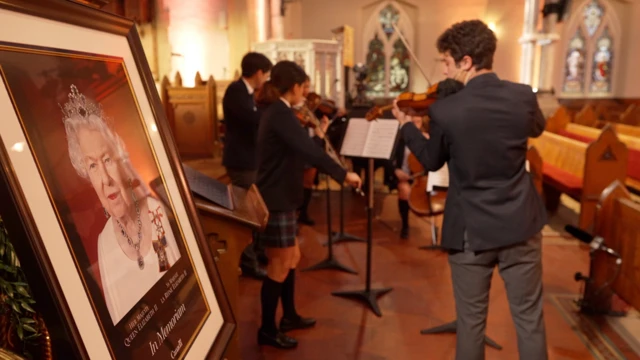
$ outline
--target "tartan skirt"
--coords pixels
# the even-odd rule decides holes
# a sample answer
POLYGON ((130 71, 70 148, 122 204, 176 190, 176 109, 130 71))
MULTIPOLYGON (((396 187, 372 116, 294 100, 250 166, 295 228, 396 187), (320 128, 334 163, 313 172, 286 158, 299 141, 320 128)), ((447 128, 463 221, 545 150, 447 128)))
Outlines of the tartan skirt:
POLYGON ((296 211, 287 211, 285 212, 271 212, 266 226, 263 232, 258 233, 259 241, 264 247, 279 248, 285 248, 294 246, 297 233, 297 216, 296 211))

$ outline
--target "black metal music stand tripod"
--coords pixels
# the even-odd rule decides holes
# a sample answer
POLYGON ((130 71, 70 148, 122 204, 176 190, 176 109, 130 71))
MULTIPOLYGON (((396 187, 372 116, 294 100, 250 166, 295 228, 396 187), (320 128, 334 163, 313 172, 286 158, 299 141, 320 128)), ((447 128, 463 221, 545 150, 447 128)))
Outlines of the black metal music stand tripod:
MULTIPOLYGON (((372 229, 374 205, 374 182, 369 180, 367 215, 367 247, 366 270, 365 290, 334 292, 331 295, 351 298, 365 302, 378 317, 383 316, 377 302, 378 297, 382 296, 391 291, 392 288, 371 289, 371 269, 372 247, 372 238, 373 234, 372 229)), ((372 157, 369 161, 369 179, 372 179, 374 164, 372 157)))
POLYGON ((339 219, 339 232, 332 232, 333 240, 333 244, 338 244, 344 242, 366 242, 367 240, 363 238, 355 236, 344 231, 344 187, 341 183, 340 188, 340 196, 339 219))
MULTIPOLYGON (((454 321, 438 326, 432 328, 424 329, 419 332, 422 334, 432 334, 451 333, 455 334, 457 331, 457 322, 455 319, 454 321)), ((498 350, 502 350, 502 346, 498 344, 493 340, 485 335, 484 340, 485 344, 498 350)))
POLYGON ((341 264, 334 258, 333 251, 333 238, 332 233, 331 210, 331 203, 330 196, 331 198, 330 179, 328 175, 326 178, 326 196, 327 218, 327 227, 328 241, 326 244, 328 247, 328 254, 326 259, 316 264, 302 270, 302 271, 325 270, 337 270, 353 274, 358 274, 355 270, 349 268, 341 264))

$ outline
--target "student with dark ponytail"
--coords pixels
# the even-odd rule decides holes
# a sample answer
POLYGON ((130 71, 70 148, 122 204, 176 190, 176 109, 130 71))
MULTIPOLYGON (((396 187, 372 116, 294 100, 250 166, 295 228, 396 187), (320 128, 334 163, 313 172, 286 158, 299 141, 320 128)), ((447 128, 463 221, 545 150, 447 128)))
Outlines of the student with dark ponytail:
POLYGON ((269 262, 267 268, 267 278, 263 282, 261 293, 262 323, 257 336, 258 343, 285 349, 297 347, 297 341, 283 333, 290 330, 308 328, 315 325, 315 319, 301 317, 295 309, 294 298, 295 270, 300 258, 300 251, 296 237, 297 227, 297 210, 303 202, 303 175, 305 162, 326 173, 340 183, 344 182, 355 187, 361 187, 361 180, 357 174, 346 171, 329 157, 311 138, 295 116, 291 107, 303 101, 303 87, 306 77, 304 70, 292 61, 281 61, 273 67, 270 79, 259 94, 258 103, 269 104, 261 118, 258 133, 257 151, 258 161, 257 185, 269 211, 269 218, 266 228, 259 236, 266 249, 269 262), (275 316, 279 298, 282 300, 283 316, 277 327, 275 316))

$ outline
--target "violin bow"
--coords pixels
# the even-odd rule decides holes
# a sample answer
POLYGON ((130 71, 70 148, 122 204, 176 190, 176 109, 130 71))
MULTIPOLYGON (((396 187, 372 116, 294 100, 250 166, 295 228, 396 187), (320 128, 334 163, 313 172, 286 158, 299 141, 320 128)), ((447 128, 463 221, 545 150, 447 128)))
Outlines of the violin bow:
POLYGON ((431 87, 432 85, 430 80, 417 58, 412 49, 403 35, 398 28, 394 23, 390 23, 396 33, 398 34, 398 36, 405 46, 416 64, 428 83, 428 87, 431 87))

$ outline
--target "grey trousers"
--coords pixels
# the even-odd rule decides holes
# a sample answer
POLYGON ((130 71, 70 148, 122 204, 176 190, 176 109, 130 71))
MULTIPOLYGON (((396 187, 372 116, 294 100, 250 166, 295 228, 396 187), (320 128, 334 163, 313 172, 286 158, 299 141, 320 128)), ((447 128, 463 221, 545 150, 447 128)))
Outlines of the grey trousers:
MULTIPOLYGON (((538 234, 526 242, 504 248, 476 253, 468 250, 465 240, 465 251, 450 254, 449 258, 457 315, 457 329, 456 360, 485 360, 485 347, 484 340, 491 282, 494 269, 497 266, 505 285, 512 318, 515 324, 520 360, 548 360, 543 310, 542 267, 541 259, 542 235, 538 234)), ((506 308, 500 310, 506 313, 506 308)))

